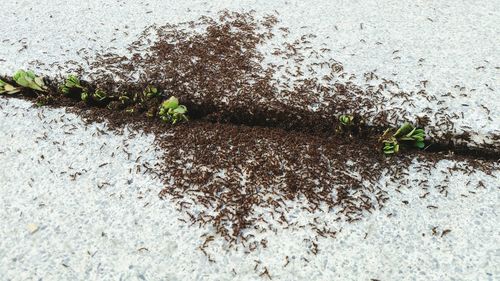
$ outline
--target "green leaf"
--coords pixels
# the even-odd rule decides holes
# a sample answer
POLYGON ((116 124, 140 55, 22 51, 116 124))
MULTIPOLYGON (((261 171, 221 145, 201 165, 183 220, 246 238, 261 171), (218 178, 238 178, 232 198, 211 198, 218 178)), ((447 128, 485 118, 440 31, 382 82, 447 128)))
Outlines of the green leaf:
POLYGON ((424 139, 424 137, 420 136, 414 136, 414 138, 413 136, 414 140, 419 141, 423 141, 424 139))
POLYGON ((27 76, 25 71, 23 70, 19 70, 14 74, 13 79, 17 84, 24 87, 28 87, 30 83, 27 79, 27 76))
POLYGON ((36 77, 34 73, 31 71, 18 70, 14 75, 13 78, 15 82, 19 85, 23 87, 30 88, 37 91, 45 91, 46 89, 43 79, 40 77, 36 77))
POLYGON ((170 98, 162 103, 162 107, 164 108, 173 109, 177 108, 179 104, 179 102, 177 98, 173 96, 170 97, 170 98))
POLYGON ((421 134, 425 135, 425 131, 422 129, 416 129, 415 132, 415 134, 421 134))
POLYGON ((107 94, 105 92, 98 89, 94 92, 93 97, 94 99, 98 101, 101 101, 107 98, 107 94))
POLYGON ((394 154, 395 152, 395 147, 391 145, 386 145, 388 146, 384 146, 383 151, 386 154, 394 154))
POLYGON ((74 75, 68 75, 68 76, 65 82, 65 86, 69 88, 83 88, 80 83, 80 80, 74 75))
POLYGON ((36 76, 33 71, 29 71, 29 70, 25 72, 26 76, 30 78, 32 80, 33 80, 37 77, 36 76))
POLYGON ((415 132, 416 128, 413 128, 410 132, 406 134, 406 137, 411 137, 414 132, 415 132))
POLYGON ((187 108, 183 105, 179 105, 177 108, 173 109, 173 111, 174 113, 183 114, 187 112, 187 108))
POLYGON ((401 135, 405 135, 412 131, 413 130, 413 126, 407 122, 405 122, 396 132, 396 133, 392 136, 397 137, 401 135))
POLYGON ((81 94, 81 100, 87 102, 89 99, 89 94, 86 92, 84 90, 81 94))
POLYGON ((425 147, 425 143, 422 141, 418 141, 415 143, 416 147, 417 147, 421 149, 425 147))
POLYGON ((144 95, 148 97, 153 97, 157 95, 158 93, 158 91, 156 87, 150 85, 149 84, 143 92, 144 95))
POLYGON ((342 125, 347 126, 351 125, 352 121, 354 118, 353 116, 349 115, 342 115, 340 116, 339 117, 339 121, 340 121, 342 125))
POLYGON ((172 122, 170 123, 175 124, 178 122, 183 120, 188 121, 188 117, 184 114, 188 111, 187 110, 186 106, 182 105, 179 105, 178 100, 178 99, 172 96, 167 100, 162 103, 159 109, 159 113, 158 113, 161 119, 166 122, 172 122))

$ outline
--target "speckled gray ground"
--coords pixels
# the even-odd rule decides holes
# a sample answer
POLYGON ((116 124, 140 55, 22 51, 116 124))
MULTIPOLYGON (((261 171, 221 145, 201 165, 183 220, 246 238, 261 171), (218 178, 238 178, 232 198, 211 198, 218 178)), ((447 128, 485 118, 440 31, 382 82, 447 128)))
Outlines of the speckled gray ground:
POLYGON ((214 15, 222 9, 241 11, 255 10, 257 15, 277 13, 282 24, 290 29, 291 37, 311 33, 318 36, 310 40, 313 47, 320 48, 326 46, 332 50, 331 56, 344 64, 345 70, 362 80, 363 73, 375 70, 379 77, 396 80, 405 92, 422 90, 422 81, 426 81, 426 91, 437 98, 449 92, 456 97, 444 100, 447 104, 439 106, 424 99, 416 99, 416 108, 405 108, 415 116, 428 107, 435 111, 444 106, 450 115, 463 113, 464 117, 454 121, 454 134, 472 128, 474 142, 492 142, 487 136, 500 133, 500 99, 497 92, 500 87, 500 53, 497 46, 500 33, 500 5, 499 1, 481 0, 473 3, 466 1, 441 1, 430 4, 426 1, 235 1, 109 1, 96 0, 79 3, 63 1, 44 0, 35 2, 23 1, 9 1, 3 4, 4 10, 0 32, 10 35, 0 41, 0 73, 11 74, 20 67, 31 68, 39 65, 39 72, 47 74, 59 73, 67 69, 60 62, 72 60, 82 62, 81 56, 92 56, 98 50, 121 52, 147 26, 154 23, 158 24, 173 23, 196 19, 202 15, 214 15))
MULTIPOLYGON (((111 133, 101 134, 105 124, 84 125, 78 117, 61 109, 33 108, 30 103, 20 100, 0 98, 0 127, 5 134, 0 140, 0 272, 4 280, 136 280, 255 280, 266 266, 274 280, 368 280, 372 278, 383 280, 495 280, 498 276, 499 253, 498 210, 500 206, 498 187, 499 171, 491 176, 479 173, 468 176, 461 173, 450 175, 446 170, 456 163, 441 161, 429 179, 436 185, 449 175, 453 184, 448 187, 449 193, 447 197, 434 190, 424 199, 418 198, 425 192, 418 188, 403 188, 401 194, 383 178, 380 183, 389 191, 390 201, 385 208, 352 225, 332 222, 337 217, 331 213, 322 215, 341 231, 336 239, 319 239, 319 255, 313 256, 308 250, 309 244, 305 240, 313 235, 308 230, 282 231, 264 236, 269 241, 268 248, 248 254, 230 249, 218 240, 206 250, 217 262, 212 264, 197 248, 203 243, 202 234, 211 232, 211 228, 190 227, 177 219, 182 217, 169 202, 160 200, 157 196, 162 187, 161 181, 136 170, 144 163, 153 164, 161 157, 161 151, 155 151, 152 136, 126 130, 123 136, 111 133), (478 189, 474 187, 480 179, 487 187, 478 189), (436 205, 439 209, 428 209, 427 205, 436 205), (452 231, 440 238, 446 228, 452 231), (287 255, 291 263, 284 268, 287 255), (261 263, 254 272, 255 260, 261 263), (140 154, 142 160, 134 162, 140 154), (432 234, 435 226, 438 235, 432 234)), ((298 212, 307 222, 308 213, 298 212)), ((300 211, 300 202, 290 202, 297 207, 300 211)), ((410 180, 419 175, 411 172, 410 180)), ((412 167, 417 170, 419 162, 412 167)))
MULTIPOLYGON (((2 280, 191 280, 258 280, 265 266, 274 280, 470 280, 498 280, 500 275, 499 192, 499 171, 490 176, 480 173, 470 175, 441 173, 456 163, 441 161, 430 179, 437 184, 449 175, 452 179, 447 198, 435 191, 424 199, 418 187, 403 188, 401 193, 391 191, 389 205, 356 224, 337 226, 343 229, 335 239, 319 240, 320 251, 316 257, 307 252, 307 231, 281 231, 268 237, 268 248, 251 254, 230 250, 221 242, 214 243, 208 251, 217 261, 211 264, 197 248, 202 242, 200 235, 210 232, 210 228, 190 227, 177 219, 183 217, 168 203, 157 198, 162 183, 149 175, 136 172, 136 165, 158 161, 162 152, 155 150, 152 136, 138 134, 131 140, 127 135, 101 134, 98 129, 106 129, 103 124, 84 125, 78 117, 61 109, 38 109, 23 101, 0 98, 0 219, 0 274, 2 280), (440 233, 447 228, 452 231, 445 236, 433 235, 433 227, 440 233), (478 190, 472 186, 481 180, 486 187, 478 190), (131 159, 121 150, 126 145, 131 159), (140 154, 143 158, 138 164, 134 161, 140 154), (291 260, 285 268, 285 256, 291 260), (434 204, 438 209, 426 208, 434 204)), ((45 1, 13 1, 2 3, 0 54, 0 73, 10 74, 20 67, 34 67, 36 58, 47 65, 38 71, 48 74, 59 72, 57 62, 80 58, 75 51, 84 48, 96 51, 102 48, 122 50, 146 24, 185 21, 226 8, 233 10, 254 9, 261 13, 277 10, 283 23, 289 26, 292 33, 312 32, 318 34, 318 43, 329 43, 337 60, 342 61, 348 71, 359 74, 375 69, 382 77, 391 77, 410 91, 420 80, 429 80, 428 92, 437 95, 449 91, 458 91, 454 85, 475 89, 474 94, 450 104, 451 110, 464 110, 468 117, 462 123, 485 135, 497 131, 499 122, 487 122, 480 105, 488 105, 495 120, 500 120, 500 100, 497 93, 500 61, 496 46, 499 34, 499 1, 444 1, 431 4, 427 1, 324 1, 313 4, 309 1, 102 1, 45 1), (471 104, 466 108, 460 107, 461 102, 471 104)), ((382 178, 381 183, 388 190, 395 189, 382 178)))

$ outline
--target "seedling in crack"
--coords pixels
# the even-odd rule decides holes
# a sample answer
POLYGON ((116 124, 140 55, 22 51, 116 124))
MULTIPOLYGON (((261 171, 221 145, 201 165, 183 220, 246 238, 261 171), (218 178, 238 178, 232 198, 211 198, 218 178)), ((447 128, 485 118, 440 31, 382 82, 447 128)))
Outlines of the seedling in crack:
POLYGON ((383 150, 384 154, 388 155, 398 153, 399 151, 399 143, 397 139, 393 136, 390 136, 390 129, 387 129, 384 133, 382 137, 381 137, 383 145, 383 150))
POLYGON ((85 102, 88 102, 90 97, 89 93, 85 91, 84 90, 81 94, 81 100, 85 102))
POLYGON ((77 77, 73 75, 69 75, 65 81, 65 83, 64 84, 60 86, 60 90, 65 94, 70 94, 68 93, 72 90, 70 89, 82 89, 80 90, 84 91, 84 89, 81 85, 80 81, 77 77))
POLYGON ((21 91, 21 88, 12 86, 12 85, 1 80, 0 81, 0 94, 1 94, 5 93, 10 95, 13 94, 17 93, 21 91))
POLYGON ((353 122, 354 118, 352 115, 341 115, 339 118, 340 123, 344 126, 351 126, 353 122))
POLYGON ((32 90, 45 92, 47 89, 44 82, 42 77, 40 77, 36 76, 32 71, 29 71, 19 70, 14 74, 13 79, 18 85, 23 87, 32 89, 32 90))
POLYGON ((339 133, 343 133, 349 131, 354 123, 354 116, 350 115, 340 115, 338 119, 340 123, 337 127, 337 130, 335 130, 339 133))
POLYGON ((60 91, 65 95, 69 97, 75 98, 79 98, 83 101, 88 102, 90 99, 90 95, 87 90, 87 89, 82 86, 80 81, 79 78, 74 75, 68 75, 68 76, 63 84, 59 86, 60 91))
POLYGON ((386 155, 398 153, 400 147, 400 143, 405 144, 410 144, 421 149, 425 146, 424 140, 425 138, 425 131, 420 128, 416 128, 412 125, 408 123, 404 123, 394 134, 391 134, 391 129, 387 129, 382 136, 381 139, 383 146, 383 151, 386 155))
POLYGON ((143 93, 146 97, 151 98, 155 97, 160 96, 158 89, 156 87, 149 85, 148 85, 144 91, 143 92, 143 93))
POLYGON ((414 146, 415 146, 421 149, 424 148, 425 144, 424 141, 425 137, 425 133, 423 129, 418 129, 414 127, 410 124, 406 123, 398 129, 394 135, 394 137, 400 140, 401 141, 405 141, 414 142, 414 146))
POLYGON ((180 121, 188 121, 188 117, 186 116, 187 110, 186 106, 182 105, 180 105, 178 100, 176 97, 172 96, 167 100, 166 100, 162 103, 160 107, 159 114, 160 118, 165 122, 170 122, 174 124, 180 121))
POLYGON ((98 89, 94 92, 93 97, 94 100, 99 102, 104 100, 109 96, 103 91, 98 89))

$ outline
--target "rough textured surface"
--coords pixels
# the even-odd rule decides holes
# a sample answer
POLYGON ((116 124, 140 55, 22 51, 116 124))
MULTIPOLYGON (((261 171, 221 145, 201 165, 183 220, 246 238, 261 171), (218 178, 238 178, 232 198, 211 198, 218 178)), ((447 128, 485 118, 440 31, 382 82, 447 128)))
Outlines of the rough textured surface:
MULTIPOLYGON (((160 181, 135 169, 143 164, 153 165, 162 154, 154 148, 152 136, 126 130, 124 135, 102 134, 104 124, 85 125, 77 116, 60 109, 35 109, 26 101, 1 99, 0 128, 7 133, 0 141, 0 218, 2 222, 0 233, 0 271, 6 279, 85 280, 254 280, 267 268, 273 280, 333 280, 368 280, 372 278, 383 280, 423 279, 428 280, 495 280, 499 273, 496 265, 500 262, 498 243, 500 236, 496 227, 499 222, 496 210, 500 207, 498 195, 498 171, 491 177, 479 172, 469 176, 460 173, 450 174, 444 171, 456 163, 442 160, 429 180, 437 184, 450 175, 453 182, 446 197, 433 188, 425 199, 418 198, 424 193, 420 187, 402 188, 400 193, 394 191, 396 186, 388 186, 390 200, 385 208, 354 224, 339 224, 336 239, 318 239, 319 251, 315 257, 311 252, 308 230, 282 231, 266 234, 269 247, 247 254, 229 249, 219 240, 214 241, 206 250, 215 261, 210 263, 198 248, 203 243, 202 234, 211 232, 210 228, 191 227, 177 219, 183 218, 168 201, 160 200, 156 195, 163 186, 160 181), (465 185, 469 181, 476 183, 480 180, 486 185, 483 189, 465 185), (452 231, 441 237, 446 228, 452 231), (285 268, 287 255, 290 262, 285 268), (141 161, 134 161, 140 155, 141 161)), ((417 171, 408 178, 419 177, 417 171)), ((307 215, 298 211, 297 216, 302 217, 307 215)))
MULTIPOLYGON (((497 91, 500 87, 499 74, 500 60, 496 45, 500 27, 499 2, 484 0, 472 3, 460 1, 445 1, 430 4, 424 1, 323 1, 319 3, 308 1, 219 1, 215 2, 193 1, 186 2, 170 1, 96 1, 78 3, 43 1, 35 3, 19 1, 5 3, 5 10, 0 31, 4 34, 9 34, 0 44, 1 74, 11 74, 18 68, 39 65, 35 60, 45 64, 39 68, 46 74, 52 74, 61 67, 60 62, 71 60, 82 62, 81 56, 93 57, 95 52, 103 50, 120 53, 147 25, 179 22, 196 19, 202 15, 214 15, 222 9, 241 11, 256 10, 258 14, 277 12, 282 23, 290 29, 291 37, 299 37, 305 33, 312 33, 318 36, 310 41, 312 45, 319 48, 327 47, 332 50, 332 57, 345 65, 345 70, 361 79, 366 72, 375 70, 381 78, 396 80, 403 90, 407 91, 423 89, 421 81, 427 81, 426 88, 431 95, 439 97, 450 92, 456 97, 445 100, 449 115, 464 113, 464 117, 454 121, 456 134, 469 127, 474 129, 473 138, 475 142, 493 142, 487 136, 499 134, 500 106, 497 91), (30 32, 11 32, 13 25, 18 30, 25 30, 30 32)), ((439 107, 420 98, 415 108, 407 108, 414 115, 421 114, 427 106, 435 113, 439 107)))
MULTIPOLYGON (((387 185, 391 199, 385 208, 354 224, 338 225, 340 232, 335 239, 320 239, 317 257, 307 250, 311 247, 307 231, 282 231, 267 236, 268 248, 248 254, 230 249, 219 241, 213 242, 207 250, 216 263, 210 262, 198 248, 203 242, 200 236, 212 230, 181 223, 182 216, 166 201, 159 200, 157 194, 163 188, 159 180, 136 169, 143 163, 154 164, 161 155, 153 146, 153 137, 128 131, 122 136, 111 133, 103 134, 104 124, 84 125, 78 117, 58 109, 35 109, 23 101, 1 98, 0 103, 0 210, 0 277, 9 280, 93 280, 256 280, 266 267, 273 280, 406 280, 498 280, 499 276, 500 253, 498 172, 490 176, 479 173, 473 175, 441 173, 456 164, 443 160, 429 180, 437 184, 447 177, 452 178, 447 197, 434 190, 423 200, 420 188, 410 185, 396 193, 393 186, 387 185), (473 188, 481 180, 485 188, 473 188), (452 231, 440 237, 447 228, 452 231)), ((347 70, 361 77, 364 72, 376 69, 380 76, 395 79, 407 90, 419 89, 419 81, 428 80, 427 90, 432 94, 472 92, 449 103, 450 111, 463 112, 467 116, 461 125, 469 126, 483 136, 499 130, 500 102, 498 98, 500 60, 496 45, 499 29, 499 1, 471 2, 453 1, 429 4, 425 1, 325 1, 319 4, 308 1, 88 1, 73 3, 62 1, 14 1, 3 3, 0 32, 7 35, 0 42, 0 74, 10 74, 20 67, 35 67, 34 59, 46 64, 39 69, 47 75, 59 71, 57 62, 80 59, 76 51, 87 47, 89 56, 102 49, 120 51, 146 26, 153 23, 179 22, 213 14, 222 9, 241 10, 255 9, 259 14, 277 10, 283 24, 289 26, 292 34, 317 33, 314 44, 326 43, 347 70), (486 105, 491 111, 491 122, 480 105, 486 105)))

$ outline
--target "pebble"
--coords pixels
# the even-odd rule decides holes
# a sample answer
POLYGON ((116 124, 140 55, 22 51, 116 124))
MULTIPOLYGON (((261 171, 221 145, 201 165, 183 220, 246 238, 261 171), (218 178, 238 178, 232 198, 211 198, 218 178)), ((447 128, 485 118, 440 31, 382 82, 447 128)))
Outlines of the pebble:
POLYGON ((27 228, 30 234, 32 234, 36 233, 39 229, 38 225, 34 224, 35 223, 31 223, 27 225, 27 228))

